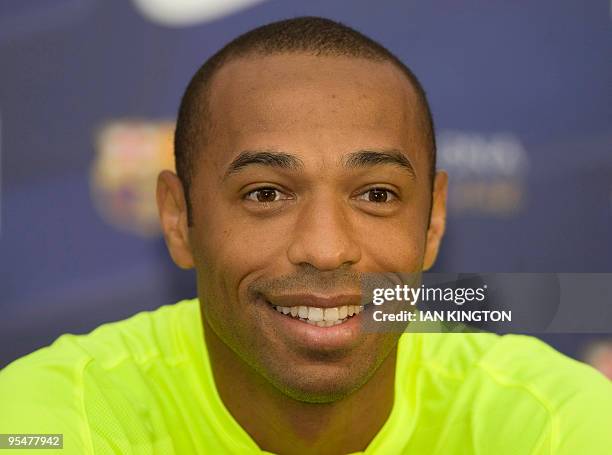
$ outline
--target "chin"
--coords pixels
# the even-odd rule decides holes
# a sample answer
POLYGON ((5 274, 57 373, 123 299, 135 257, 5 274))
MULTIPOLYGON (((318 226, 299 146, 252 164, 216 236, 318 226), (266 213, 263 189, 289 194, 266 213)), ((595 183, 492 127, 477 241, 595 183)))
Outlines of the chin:
POLYGON ((298 401, 312 403, 330 403, 341 400, 360 388, 372 375, 376 368, 373 366, 365 371, 352 368, 343 368, 327 365, 310 365, 299 368, 287 369, 266 374, 268 380, 279 390, 288 397, 298 401))

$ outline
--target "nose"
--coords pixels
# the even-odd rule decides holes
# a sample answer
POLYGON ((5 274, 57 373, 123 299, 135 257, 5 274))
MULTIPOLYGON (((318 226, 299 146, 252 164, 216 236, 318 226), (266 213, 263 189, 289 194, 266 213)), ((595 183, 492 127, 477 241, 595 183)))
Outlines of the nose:
POLYGON ((340 267, 357 263, 361 257, 361 250, 355 238, 354 230, 349 218, 350 207, 340 201, 335 201, 331 198, 320 198, 316 200, 310 200, 301 210, 294 227, 293 236, 287 252, 288 258, 292 264, 302 266, 308 264, 322 271, 334 270, 340 267))

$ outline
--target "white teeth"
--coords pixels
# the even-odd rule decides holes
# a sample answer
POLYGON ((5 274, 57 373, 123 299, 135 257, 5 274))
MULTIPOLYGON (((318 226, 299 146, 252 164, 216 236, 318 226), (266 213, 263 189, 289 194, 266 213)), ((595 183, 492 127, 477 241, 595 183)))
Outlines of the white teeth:
POLYGON ((321 308, 313 307, 309 307, 308 314, 308 319, 316 322, 323 321, 324 317, 323 316, 323 309, 321 308))
POLYGON ((325 321, 331 321, 333 322, 339 319, 339 309, 336 307, 332 308, 329 308, 325 309, 324 313, 324 317, 325 321))
POLYGON ((325 309, 317 307, 299 306, 286 307, 278 306, 272 306, 275 310, 283 314, 292 316, 310 324, 322 327, 329 327, 343 323, 350 317, 358 314, 365 308, 360 305, 346 305, 341 307, 325 308, 325 309))

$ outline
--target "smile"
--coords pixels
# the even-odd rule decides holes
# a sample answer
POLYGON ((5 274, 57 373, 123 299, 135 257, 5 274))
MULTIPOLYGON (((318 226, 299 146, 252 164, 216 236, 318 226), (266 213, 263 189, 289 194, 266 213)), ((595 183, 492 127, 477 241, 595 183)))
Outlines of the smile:
POLYGON ((305 306, 294 306, 288 307, 271 305, 276 311, 284 315, 300 320, 309 324, 316 325, 320 327, 329 327, 341 324, 347 321, 354 316, 360 313, 365 307, 361 305, 345 305, 337 307, 325 308, 305 306))

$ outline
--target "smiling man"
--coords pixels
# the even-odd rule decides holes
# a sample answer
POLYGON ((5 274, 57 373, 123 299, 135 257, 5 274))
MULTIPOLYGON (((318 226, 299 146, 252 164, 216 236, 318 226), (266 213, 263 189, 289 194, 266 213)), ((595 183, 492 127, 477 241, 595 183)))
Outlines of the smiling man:
POLYGON ((13 363, 0 374, 0 433, 63 433, 65 453, 221 453, 344 454, 348 453, 491 454, 605 454, 612 445, 612 386, 593 369, 562 356, 534 338, 485 334, 374 333, 363 330, 360 276, 374 272, 420 272, 433 266, 444 231, 447 175, 436 169, 433 125, 425 94, 412 72, 380 45, 346 26, 322 18, 299 18, 263 26, 234 40, 200 67, 183 96, 177 124, 175 145, 177 174, 165 170, 158 178, 157 200, 168 250, 178 266, 197 270, 198 298, 101 327, 87 336, 64 336, 48 347, 13 363))

